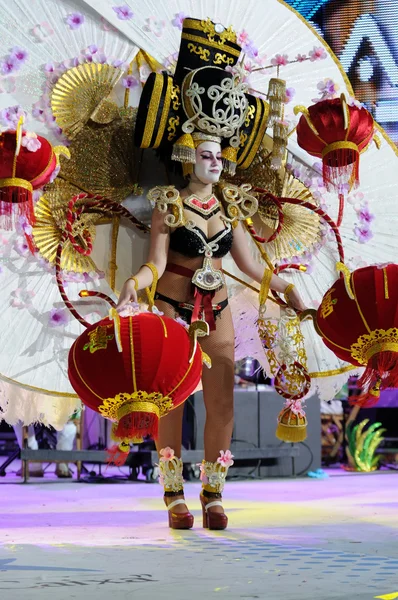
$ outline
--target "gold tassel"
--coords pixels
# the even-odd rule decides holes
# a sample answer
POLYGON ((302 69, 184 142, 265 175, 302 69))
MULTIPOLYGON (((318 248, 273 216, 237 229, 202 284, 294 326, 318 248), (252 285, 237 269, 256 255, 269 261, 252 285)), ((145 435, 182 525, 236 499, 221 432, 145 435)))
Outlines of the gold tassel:
POLYGON ((191 134, 185 132, 176 142, 173 146, 172 159, 173 160, 183 163, 188 163, 195 164, 196 160, 196 155, 194 142, 191 134))
POLYGON ((183 176, 186 177, 193 173, 193 164, 187 162, 188 163, 183 162, 185 163, 182 163, 183 176))
POLYGON ((287 405, 282 410, 278 416, 278 423, 276 433, 276 437, 282 441, 295 443, 304 441, 307 436, 307 420, 304 411, 299 415, 292 411, 291 405, 287 405))
POLYGON ((228 146, 222 150, 223 167, 229 175, 235 175, 237 160, 238 149, 231 146, 228 146))
POLYGON ((286 425, 282 423, 278 423, 276 433, 276 437, 280 440, 289 443, 298 443, 304 441, 307 437, 306 425, 298 427, 286 425))
POLYGON ((273 126, 273 146, 271 156, 271 168, 276 169, 280 168, 285 157, 288 139, 288 126, 280 122, 275 122, 273 126))
POLYGON ((286 94, 286 81, 278 78, 272 78, 269 83, 268 92, 268 99, 270 107, 269 118, 269 125, 273 125, 276 121, 281 119, 283 115, 283 111, 286 94))

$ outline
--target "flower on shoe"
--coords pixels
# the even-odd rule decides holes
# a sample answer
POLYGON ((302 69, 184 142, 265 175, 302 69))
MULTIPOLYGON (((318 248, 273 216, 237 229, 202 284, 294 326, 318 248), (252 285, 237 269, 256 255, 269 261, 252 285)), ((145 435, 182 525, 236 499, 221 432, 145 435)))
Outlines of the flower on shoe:
POLYGON ((168 447, 161 449, 159 455, 160 453, 160 461, 165 462, 167 462, 173 459, 174 457, 174 451, 172 448, 168 447))
POLYGON ((22 138, 21 146, 28 148, 26 149, 31 152, 35 152, 41 148, 41 143, 37 135, 33 132, 26 132, 26 133, 22 138))
POLYGON ((230 450, 225 450, 227 451, 220 450, 220 457, 218 457, 217 462, 223 466, 223 467, 228 468, 234 464, 233 457, 233 456, 230 450))
POLYGON ((295 59, 296 61, 301 63, 302 62, 306 61, 307 60, 307 56, 299 53, 296 57, 295 59))
POLYGON ((205 468, 203 464, 201 464, 200 467, 200 481, 202 481, 202 483, 207 484, 209 483, 209 480, 205 472, 205 468))

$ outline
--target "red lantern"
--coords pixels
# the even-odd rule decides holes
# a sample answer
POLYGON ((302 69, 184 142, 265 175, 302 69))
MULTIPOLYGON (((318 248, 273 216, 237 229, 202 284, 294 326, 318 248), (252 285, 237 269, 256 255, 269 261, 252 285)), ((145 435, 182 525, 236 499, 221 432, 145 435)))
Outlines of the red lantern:
POLYGON ((31 135, 21 131, 22 120, 17 131, 7 131, 0 134, 0 214, 2 226, 6 229, 10 229, 13 222, 13 216, 25 216, 31 224, 34 219, 32 194, 33 190, 41 188, 49 182, 57 166, 57 159, 58 149, 68 155, 68 149, 61 147, 54 148, 44 137, 31 135), (28 145, 23 145, 26 138, 28 145), (17 211, 13 208, 17 204, 17 211))
POLYGON ((201 378, 203 357, 196 335, 205 335, 206 323, 194 324, 188 332, 181 324, 170 318, 152 313, 142 313, 137 315, 125 317, 116 317, 116 321, 107 318, 89 327, 74 343, 70 351, 68 373, 73 388, 87 406, 114 421, 113 438, 122 443, 119 448, 124 454, 117 464, 124 464, 129 441, 141 441, 146 436, 157 437, 159 419, 184 402, 195 389, 201 378))
POLYGON ((297 126, 297 140, 300 147, 313 156, 322 158, 323 168, 323 180, 328 191, 336 191, 343 184, 351 188, 359 183, 359 156, 367 147, 372 140, 374 127, 373 117, 366 109, 347 104, 344 94, 339 98, 323 100, 307 108, 302 106, 295 107, 295 114, 303 112, 297 126))
POLYGON ((354 365, 367 367, 358 384, 365 390, 361 400, 362 405, 376 402, 382 389, 398 387, 398 265, 390 264, 385 266, 372 266, 359 269, 350 274, 346 269, 345 277, 337 280, 325 295, 317 312, 316 323, 317 329, 327 347, 331 349, 339 358, 354 365))

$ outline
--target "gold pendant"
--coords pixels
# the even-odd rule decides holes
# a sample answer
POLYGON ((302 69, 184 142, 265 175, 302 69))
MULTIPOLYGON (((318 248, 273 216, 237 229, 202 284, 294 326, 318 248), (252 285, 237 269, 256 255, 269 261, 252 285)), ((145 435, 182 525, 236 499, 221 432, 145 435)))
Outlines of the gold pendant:
POLYGON ((224 282, 223 274, 221 270, 214 269, 212 265, 212 261, 210 257, 205 257, 204 259, 202 268, 196 270, 194 275, 192 279, 192 283, 197 287, 206 291, 215 291, 223 286, 224 282))

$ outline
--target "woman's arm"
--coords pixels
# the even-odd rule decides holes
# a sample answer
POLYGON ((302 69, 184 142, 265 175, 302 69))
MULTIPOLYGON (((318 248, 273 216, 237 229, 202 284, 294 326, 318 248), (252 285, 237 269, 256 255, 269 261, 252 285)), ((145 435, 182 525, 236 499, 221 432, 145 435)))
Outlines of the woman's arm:
MULTIPOLYGON (((164 221, 165 215, 155 207, 152 215, 150 239, 150 247, 147 262, 151 263, 156 267, 159 278, 163 275, 166 267, 169 247, 169 228, 164 221)), ((130 279, 125 282, 121 291, 117 307, 120 311, 128 302, 137 302, 137 291, 150 287, 153 281, 153 275, 150 267, 142 266, 135 277, 138 284, 137 288, 134 280, 130 279)))
MULTIPOLYGON (((249 278, 261 284, 263 277, 265 267, 254 260, 249 250, 243 226, 240 222, 234 230, 232 250, 231 248, 231 254, 238 268, 249 278)), ((279 293, 284 293, 288 285, 288 283, 278 276, 273 274, 270 283, 270 288, 279 293)), ((298 310, 305 310, 305 306, 296 289, 294 288, 289 295, 292 306, 298 310)))

